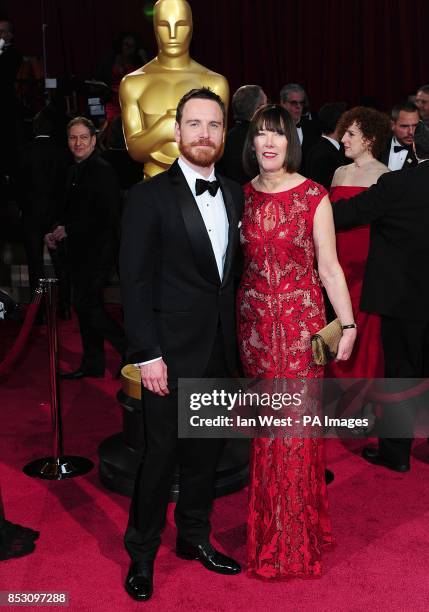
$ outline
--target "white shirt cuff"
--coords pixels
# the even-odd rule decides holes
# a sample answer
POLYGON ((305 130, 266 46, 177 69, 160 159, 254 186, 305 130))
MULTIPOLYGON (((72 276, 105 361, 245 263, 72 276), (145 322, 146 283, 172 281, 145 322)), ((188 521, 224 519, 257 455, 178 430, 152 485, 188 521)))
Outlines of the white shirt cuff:
POLYGON ((133 364, 135 367, 139 367, 143 365, 147 365, 156 361, 158 361, 162 359, 162 357, 157 357, 159 358, 156 358, 146 361, 133 364))

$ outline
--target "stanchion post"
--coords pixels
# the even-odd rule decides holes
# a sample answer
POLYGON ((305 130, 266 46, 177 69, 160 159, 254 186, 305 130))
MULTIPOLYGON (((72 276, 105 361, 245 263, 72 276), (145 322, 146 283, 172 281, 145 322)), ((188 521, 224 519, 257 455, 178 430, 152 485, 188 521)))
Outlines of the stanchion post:
POLYGON ((56 309, 58 290, 58 279, 39 279, 40 287, 44 293, 49 356, 49 380, 51 416, 53 431, 53 456, 33 461, 25 466, 23 470, 28 476, 52 480, 61 480, 75 477, 87 473, 94 467, 93 462, 86 458, 74 456, 64 456, 63 451, 62 421, 58 374, 58 342, 56 309))
POLYGON ((60 404, 58 377, 58 340, 56 314, 56 310, 58 290, 58 283, 57 279, 41 279, 44 288, 45 302, 45 309, 46 315, 49 358, 50 403, 53 431, 53 458, 60 458, 63 454, 62 427, 61 402, 60 404))

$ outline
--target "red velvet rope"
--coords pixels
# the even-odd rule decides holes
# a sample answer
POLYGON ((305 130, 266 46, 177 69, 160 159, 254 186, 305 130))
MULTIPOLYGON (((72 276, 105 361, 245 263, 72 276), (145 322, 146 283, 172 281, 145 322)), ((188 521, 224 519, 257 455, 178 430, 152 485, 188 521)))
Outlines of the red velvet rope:
POLYGON ((18 336, 11 350, 4 360, 0 364, 0 376, 8 372, 21 353, 23 348, 26 343, 38 311, 41 301, 42 295, 43 295, 41 291, 36 291, 33 299, 27 311, 25 319, 18 336))

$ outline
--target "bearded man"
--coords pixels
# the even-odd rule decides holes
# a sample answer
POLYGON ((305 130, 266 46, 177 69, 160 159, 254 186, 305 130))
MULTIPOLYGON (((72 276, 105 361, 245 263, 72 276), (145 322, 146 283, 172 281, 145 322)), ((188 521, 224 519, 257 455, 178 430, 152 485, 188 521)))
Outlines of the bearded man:
POLYGON ((221 98, 208 88, 192 89, 183 96, 177 107, 175 134, 181 157, 167 171, 135 186, 129 193, 123 220, 121 255, 121 283, 128 347, 128 362, 139 364, 143 388, 142 396, 146 439, 145 453, 137 477, 125 541, 131 562, 125 585, 126 591, 136 600, 144 601, 152 596, 153 564, 160 542, 176 464, 180 470, 180 492, 175 511, 175 520, 178 532, 176 553, 179 558, 199 561, 209 570, 225 574, 238 574, 241 567, 233 560, 216 551, 211 544, 209 514, 213 498, 216 467, 222 448, 222 439, 177 439, 177 382, 179 377, 208 378, 229 377, 235 367, 235 341, 233 263, 238 243, 238 226, 242 213, 243 195, 239 185, 214 173, 214 165, 221 155, 225 132, 225 108, 221 98))

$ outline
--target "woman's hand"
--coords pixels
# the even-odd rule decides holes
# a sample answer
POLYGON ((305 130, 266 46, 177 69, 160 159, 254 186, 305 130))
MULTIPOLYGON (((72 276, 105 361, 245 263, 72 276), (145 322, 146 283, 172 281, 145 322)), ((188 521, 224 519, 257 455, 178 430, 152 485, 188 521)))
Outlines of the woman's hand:
POLYGON ((339 343, 338 351, 335 361, 344 361, 348 360, 351 355, 354 344, 357 336, 357 332, 356 328, 352 328, 348 329, 345 329, 339 343))

